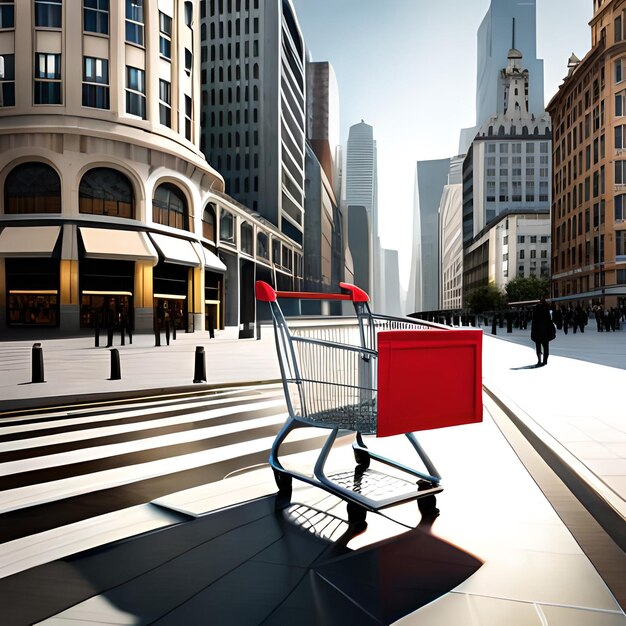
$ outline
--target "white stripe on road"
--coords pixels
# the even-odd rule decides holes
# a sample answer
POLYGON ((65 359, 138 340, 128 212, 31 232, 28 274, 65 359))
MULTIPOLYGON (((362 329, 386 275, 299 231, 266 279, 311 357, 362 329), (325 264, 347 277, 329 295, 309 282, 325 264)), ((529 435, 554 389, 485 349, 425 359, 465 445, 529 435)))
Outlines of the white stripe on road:
MULTIPOLYGON (((0 514, 32 506, 43 504, 145 480, 221 462, 250 454, 269 451, 275 436, 225 446, 215 449, 201 451, 180 456, 106 470, 99 472, 7 490, 3 494, 0 504, 0 514)), ((290 436, 288 442, 300 441, 320 437, 320 429, 297 429, 290 436)))
MULTIPOLYGON (((84 441, 95 438, 112 436, 120 434, 195 422, 231 415, 235 416, 244 412, 252 412, 266 408, 285 407, 284 399, 264 401, 197 412, 132 423, 119 424, 114 426, 106 426, 84 430, 78 430, 50 435, 17 440, 0 443, 0 453, 79 441, 84 441)), ((11 463, 0 464, 0 475, 2 475, 4 466, 11 463)), ((87 423, 94 422, 87 419, 87 423)), ((81 425, 86 422, 81 420, 81 425)))
POLYGON ((286 413, 277 413, 275 415, 216 426, 212 426, 140 439, 127 442, 83 448, 77 450, 13 461, 0 464, 0 476, 7 476, 24 472, 34 471, 106 458, 203 440, 239 432, 244 436, 248 430, 275 425, 282 425, 286 418, 286 413))

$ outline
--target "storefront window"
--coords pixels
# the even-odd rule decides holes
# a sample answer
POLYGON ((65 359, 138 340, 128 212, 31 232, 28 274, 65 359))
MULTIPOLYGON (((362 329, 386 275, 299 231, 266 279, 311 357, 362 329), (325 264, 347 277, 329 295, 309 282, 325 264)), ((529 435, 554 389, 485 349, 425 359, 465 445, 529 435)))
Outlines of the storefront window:
POLYGON ((10 291, 8 297, 8 325, 13 326, 58 326, 58 293, 10 291))
POLYGON ((96 168, 89 171, 82 177, 79 190, 79 212, 84 213, 134 219, 134 197, 132 185, 129 179, 119 171, 108 168, 96 168))
POLYGON ((43 163, 33 162, 18 165, 10 172, 5 181, 4 198, 4 209, 6 214, 55 213, 61 213, 61 189, 60 178, 53 168, 43 163))

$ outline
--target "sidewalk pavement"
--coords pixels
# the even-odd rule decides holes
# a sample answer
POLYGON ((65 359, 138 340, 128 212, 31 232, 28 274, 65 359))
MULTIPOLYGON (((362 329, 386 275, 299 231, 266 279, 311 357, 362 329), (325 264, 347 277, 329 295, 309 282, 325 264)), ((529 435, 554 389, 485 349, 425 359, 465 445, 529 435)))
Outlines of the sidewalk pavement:
MULTIPOLYGON (((610 365, 626 366, 626 331, 599 333, 589 328, 586 333, 565 336, 561 331, 551 345, 551 354, 547 367, 535 368, 536 358, 529 331, 516 330, 510 335, 502 328, 494 338, 485 328, 483 347, 483 381, 487 390, 499 400, 526 435, 538 439, 580 480, 602 498, 622 519, 626 521, 626 420, 623 400, 626 371, 610 365)), ((143 391, 158 393, 166 389, 202 390, 212 386, 279 380, 280 374, 276 358, 273 331, 265 327, 260 340, 235 338, 231 331, 220 331, 213 340, 205 332, 181 333, 168 346, 154 347, 153 335, 134 335, 132 345, 120 346, 119 334, 115 339, 121 362, 121 380, 110 380, 110 349, 95 348, 93 337, 42 341, 45 383, 31 383, 31 365, 32 341, 0 342, 0 411, 75 401, 85 395, 120 394, 143 391), (207 383, 193 384, 196 346, 202 346, 205 352, 207 383)))

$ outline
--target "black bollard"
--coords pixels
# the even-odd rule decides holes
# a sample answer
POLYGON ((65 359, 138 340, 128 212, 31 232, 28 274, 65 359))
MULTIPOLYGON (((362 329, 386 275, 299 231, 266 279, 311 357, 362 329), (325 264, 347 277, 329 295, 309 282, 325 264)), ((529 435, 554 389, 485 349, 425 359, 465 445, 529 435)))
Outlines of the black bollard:
POLYGON ((95 317, 94 324, 95 343, 95 347, 99 347, 100 343, 100 331, 97 314, 95 317))
POLYGON ((497 319, 495 315, 494 314, 492 321, 492 329, 491 331, 492 335, 496 335, 497 333, 497 329, 496 331, 497 325, 497 319))
POLYGON ((110 380, 121 380, 121 373, 119 352, 115 347, 110 350, 111 354, 111 371, 110 380))
POLYGON ((193 383, 206 382, 206 368, 204 347, 197 345, 195 353, 195 361, 194 376, 193 383))
POLYGON ((113 346, 113 327, 110 323, 107 328, 107 343, 106 347, 109 348, 113 346))
POLYGON ((175 321, 172 321, 172 339, 175 340, 176 340, 176 326, 175 321))
POLYGON ((499 315, 499 323, 498 325, 500 329, 504 328, 504 319, 502 315, 499 315))
POLYGON ((165 331, 166 343, 168 347, 170 344, 170 327, 169 322, 166 322, 165 325, 165 331))
POLYGON ((125 329, 123 324, 120 329, 121 335, 121 346, 124 346, 125 344, 125 329))
POLYGON ((32 383, 44 383, 44 370, 43 353, 42 348, 40 343, 34 343, 32 349, 32 383))
POLYGON ((511 316, 508 316, 507 319, 507 333, 512 333, 513 331, 513 321, 511 316))
POLYGON ((160 329, 158 320, 156 320, 155 323, 155 347, 159 347, 161 346, 160 335, 160 329))
POLYGON ((132 329, 130 325, 130 323, 127 327, 127 332, 129 340, 129 344, 132 345, 132 329))

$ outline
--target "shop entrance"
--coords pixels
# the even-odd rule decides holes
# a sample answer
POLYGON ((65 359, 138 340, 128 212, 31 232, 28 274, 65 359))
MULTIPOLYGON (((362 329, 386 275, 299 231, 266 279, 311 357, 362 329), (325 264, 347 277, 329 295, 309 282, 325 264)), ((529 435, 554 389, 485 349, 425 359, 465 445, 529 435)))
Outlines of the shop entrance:
POLYGON ((160 294, 155 294, 155 313, 160 329, 164 329, 168 323, 170 328, 176 328, 176 330, 186 331, 187 327, 187 308, 186 297, 160 294))

